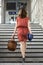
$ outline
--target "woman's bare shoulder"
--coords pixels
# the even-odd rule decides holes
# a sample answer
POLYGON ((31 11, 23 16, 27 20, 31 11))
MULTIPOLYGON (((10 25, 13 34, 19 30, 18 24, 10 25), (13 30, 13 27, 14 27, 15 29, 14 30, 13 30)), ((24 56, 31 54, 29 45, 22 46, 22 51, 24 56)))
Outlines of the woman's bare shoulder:
POLYGON ((28 20, 31 20, 29 19, 31 18, 27 17, 28 20))

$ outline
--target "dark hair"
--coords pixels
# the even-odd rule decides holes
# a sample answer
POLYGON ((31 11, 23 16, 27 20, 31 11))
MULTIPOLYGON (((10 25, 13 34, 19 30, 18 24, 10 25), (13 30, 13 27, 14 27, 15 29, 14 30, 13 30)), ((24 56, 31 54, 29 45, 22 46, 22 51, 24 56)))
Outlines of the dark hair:
POLYGON ((22 18, 23 18, 27 17, 27 13, 25 9, 23 8, 19 9, 21 10, 21 13, 18 15, 22 18))

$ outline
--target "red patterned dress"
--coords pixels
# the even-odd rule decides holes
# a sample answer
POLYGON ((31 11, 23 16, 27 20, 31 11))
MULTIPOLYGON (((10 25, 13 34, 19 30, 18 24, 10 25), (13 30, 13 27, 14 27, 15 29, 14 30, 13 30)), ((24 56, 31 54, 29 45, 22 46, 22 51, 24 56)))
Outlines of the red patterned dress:
POLYGON ((27 39, 27 35, 29 31, 28 28, 28 22, 29 18, 27 17, 23 18, 17 17, 17 32, 19 41, 25 41, 25 43, 27 39))

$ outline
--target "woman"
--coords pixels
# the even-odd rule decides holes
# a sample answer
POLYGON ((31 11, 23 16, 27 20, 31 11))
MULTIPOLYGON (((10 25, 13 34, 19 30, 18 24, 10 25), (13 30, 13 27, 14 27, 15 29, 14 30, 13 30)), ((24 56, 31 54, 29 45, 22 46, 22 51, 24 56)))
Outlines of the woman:
POLYGON ((23 60, 24 62, 25 58, 26 47, 27 35, 29 33, 33 34, 32 33, 30 27, 30 20, 28 16, 27 18, 27 13, 25 9, 23 8, 21 8, 18 13, 18 16, 16 20, 16 24, 15 27, 13 35, 12 33, 12 38, 13 38, 16 31, 17 29, 18 38, 20 42, 20 48, 23 60))

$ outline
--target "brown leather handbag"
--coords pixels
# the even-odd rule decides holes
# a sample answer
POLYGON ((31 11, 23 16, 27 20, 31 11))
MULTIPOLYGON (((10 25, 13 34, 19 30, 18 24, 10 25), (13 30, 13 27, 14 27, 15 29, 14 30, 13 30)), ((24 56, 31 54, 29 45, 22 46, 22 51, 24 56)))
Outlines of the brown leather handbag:
POLYGON ((15 51, 17 46, 17 42, 13 40, 9 40, 8 43, 7 48, 9 49, 7 50, 14 51, 15 51))

